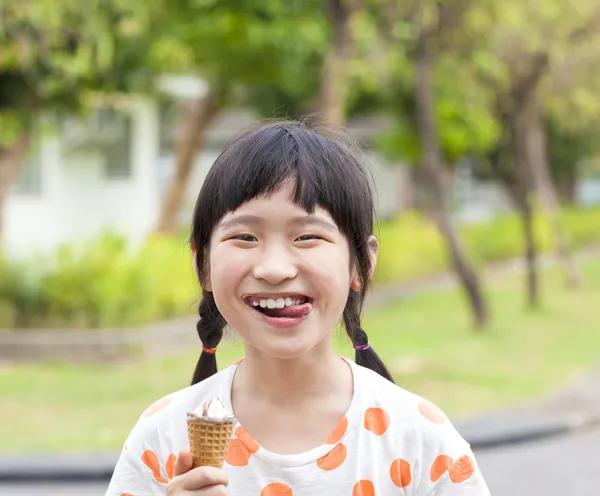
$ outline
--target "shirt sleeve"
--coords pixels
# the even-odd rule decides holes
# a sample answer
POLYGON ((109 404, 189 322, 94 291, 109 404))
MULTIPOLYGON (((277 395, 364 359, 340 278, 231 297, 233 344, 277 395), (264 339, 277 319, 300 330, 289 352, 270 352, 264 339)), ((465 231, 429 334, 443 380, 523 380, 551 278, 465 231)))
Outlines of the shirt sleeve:
POLYGON ((475 459, 474 455, 470 449, 456 459, 441 476, 434 485, 428 496, 490 496, 490 492, 475 459))
POLYGON ((156 496, 165 494, 167 484, 173 476, 176 455, 165 453, 161 445, 157 425, 153 420, 142 417, 135 426, 126 440, 107 489, 106 496, 156 496))
POLYGON ((430 423, 425 429, 425 436, 423 445, 421 470, 419 471, 418 494, 430 496, 490 496, 490 493, 470 446, 462 437, 450 422, 450 420, 436 425, 430 423))

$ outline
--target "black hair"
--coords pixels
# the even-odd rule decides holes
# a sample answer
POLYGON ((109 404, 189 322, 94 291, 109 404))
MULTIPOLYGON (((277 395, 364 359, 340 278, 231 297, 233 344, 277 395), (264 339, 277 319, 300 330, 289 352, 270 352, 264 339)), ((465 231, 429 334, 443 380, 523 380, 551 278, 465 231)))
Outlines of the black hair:
MULTIPOLYGON (((373 232, 375 209, 371 177, 363 161, 363 154, 356 144, 340 134, 311 127, 305 123, 294 121, 275 121, 262 124, 249 130, 230 143, 214 162, 203 184, 195 206, 190 242, 196 251, 196 263, 200 284, 204 280, 212 231, 225 214, 235 210, 243 204, 259 196, 273 193, 290 181, 294 186, 294 202, 309 213, 313 213, 316 206, 326 209, 349 242, 351 260, 360 280, 360 291, 350 289, 343 314, 344 325, 354 346, 368 349, 356 349, 355 363, 371 369, 393 382, 391 375, 372 347, 366 347, 369 338, 361 326, 360 317, 370 278, 370 261, 368 241, 373 232)), ((221 339, 226 322, 220 313, 211 292, 204 289, 199 306, 200 319, 196 329, 204 347, 193 375, 193 385, 217 373, 216 357, 210 348, 216 348, 221 339)))

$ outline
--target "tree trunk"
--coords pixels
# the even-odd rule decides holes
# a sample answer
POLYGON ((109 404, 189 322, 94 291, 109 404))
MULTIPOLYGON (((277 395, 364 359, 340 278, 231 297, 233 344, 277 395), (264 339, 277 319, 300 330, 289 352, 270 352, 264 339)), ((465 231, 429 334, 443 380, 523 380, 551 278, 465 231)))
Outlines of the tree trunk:
POLYGON ((351 18, 361 7, 359 0, 327 0, 325 8, 332 28, 332 42, 330 50, 326 55, 321 71, 320 89, 318 97, 318 104, 319 120, 328 125, 339 126, 345 122, 345 106, 347 95, 347 64, 353 50, 353 37, 351 23, 351 18))
POLYGON ((577 196, 577 186, 578 180, 576 167, 572 167, 567 171, 561 171, 561 174, 555 178, 555 182, 559 199, 562 205, 572 206, 576 204, 577 196))
POLYGON ((510 122, 517 183, 512 196, 515 201, 522 220, 525 249, 525 258, 527 274, 527 293, 529 306, 534 307, 538 305, 540 296, 539 285, 539 279, 537 263, 537 249, 534 230, 534 213, 531 204, 531 195, 532 185, 531 172, 528 165, 527 142, 525 127, 526 123, 522 107, 518 107, 510 122))
POLYGON ((31 138, 30 134, 23 134, 9 147, 5 149, 0 149, 0 238, 3 232, 4 206, 11 188, 18 176, 25 162, 29 149, 31 138))
POLYGON ((524 108, 525 128, 525 135, 528 161, 534 188, 538 193, 542 207, 550 219, 551 225, 554 232, 557 246, 557 256, 564 269, 567 284, 572 287, 578 287, 581 283, 581 279, 578 265, 570 252, 567 236, 560 217, 560 210, 557 192, 551 178, 547 154, 546 132, 540 110, 535 98, 531 98, 524 108))
POLYGON ((504 115, 503 122, 505 128, 511 132, 513 137, 500 149, 492 160, 492 166, 495 176, 504 186, 512 203, 522 219, 523 236, 525 247, 525 260, 527 275, 527 292, 529 306, 536 306, 539 298, 539 290, 537 266, 537 253, 534 232, 534 218, 529 196, 529 182, 527 176, 527 170, 517 164, 522 164, 522 159, 518 158, 516 153, 523 148, 516 149, 517 137, 514 127, 514 121, 509 121, 504 115), (512 161, 512 167, 507 164, 506 160, 512 161))
POLYGON ((463 287, 472 310, 475 324, 479 328, 485 328, 488 323, 488 312, 479 281, 478 276, 468 262, 455 230, 452 219, 452 211, 450 195, 445 186, 445 176, 444 167, 439 147, 433 108, 434 103, 433 86, 431 78, 431 56, 425 43, 419 43, 415 51, 417 75, 417 111, 419 132, 423 153, 424 164, 428 171, 437 206, 438 220, 441 232, 447 243, 447 248, 452 265, 463 287))
POLYGON ((537 263, 537 249, 534 231, 534 221, 533 210, 528 199, 524 198, 520 205, 520 210, 522 218, 525 244, 525 256, 527 271, 527 276, 528 302, 530 307, 534 307, 538 305, 539 301, 539 279, 537 263))
POLYGON ((185 199, 187 187, 196 158, 204 147, 205 135, 210 124, 221 108, 217 95, 210 88, 208 92, 203 98, 198 100, 188 109, 182 113, 178 142, 176 147, 175 172, 163 199, 156 231, 163 233, 175 233, 179 226, 179 215, 185 199))

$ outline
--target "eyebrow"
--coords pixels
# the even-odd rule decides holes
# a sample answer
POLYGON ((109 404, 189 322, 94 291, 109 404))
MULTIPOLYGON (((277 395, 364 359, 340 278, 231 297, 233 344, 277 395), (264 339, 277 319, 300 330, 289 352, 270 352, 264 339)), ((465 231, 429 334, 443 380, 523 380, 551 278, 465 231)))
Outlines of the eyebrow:
MULTIPOLYGON (((318 217, 314 215, 308 214, 308 215, 296 217, 290 220, 289 224, 304 225, 315 225, 332 232, 339 230, 336 225, 324 219, 318 217)), ((228 220, 222 221, 217 227, 221 229, 230 229, 242 225, 259 225, 265 222, 262 218, 252 215, 239 215, 228 220)))

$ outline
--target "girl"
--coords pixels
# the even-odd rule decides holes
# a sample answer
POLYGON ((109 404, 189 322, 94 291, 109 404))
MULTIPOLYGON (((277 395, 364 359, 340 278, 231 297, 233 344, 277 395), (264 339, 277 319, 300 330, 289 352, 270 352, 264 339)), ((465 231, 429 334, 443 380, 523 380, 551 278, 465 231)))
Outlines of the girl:
POLYGON ((377 242, 373 235, 374 203, 368 176, 356 147, 337 137, 322 133, 296 122, 276 122, 254 129, 232 142, 216 160, 203 185, 196 204, 191 237, 194 266, 203 289, 197 329, 203 347, 191 386, 159 400, 142 415, 126 442, 108 490, 107 495, 310 496, 321 494, 345 496, 484 496, 490 494, 469 447, 442 412, 431 403, 395 385, 390 374, 373 349, 361 325, 360 312, 377 254, 377 242), (222 470, 208 467, 192 468, 185 417, 205 399, 219 397, 238 420, 222 470), (245 343, 246 355, 240 363, 217 373, 215 354, 227 325, 236 330, 245 343), (332 332, 341 319, 356 350, 355 362, 336 356, 332 344, 332 332))

